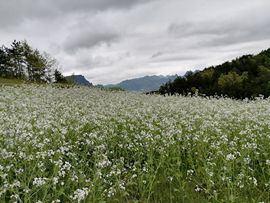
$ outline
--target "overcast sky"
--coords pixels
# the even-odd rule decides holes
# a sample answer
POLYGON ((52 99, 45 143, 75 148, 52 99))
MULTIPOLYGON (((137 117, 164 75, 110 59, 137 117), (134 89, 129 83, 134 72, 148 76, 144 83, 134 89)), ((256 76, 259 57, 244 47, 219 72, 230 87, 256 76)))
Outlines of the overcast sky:
POLYGON ((244 54, 257 53, 264 49, 270 48, 270 0, 265 0, 0 0, 0 44, 8 45, 14 40, 27 40, 32 46, 49 53, 58 60, 65 75, 74 74, 82 74, 94 84, 102 84, 115 83, 123 80, 147 75, 160 74, 183 74, 188 70, 194 70, 217 64, 244 54))

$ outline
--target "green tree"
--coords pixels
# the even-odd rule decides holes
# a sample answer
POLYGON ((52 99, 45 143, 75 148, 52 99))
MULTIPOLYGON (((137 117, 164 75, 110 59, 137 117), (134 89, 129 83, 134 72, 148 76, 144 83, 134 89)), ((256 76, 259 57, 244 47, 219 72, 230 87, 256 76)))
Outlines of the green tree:
POLYGON ((3 47, 0 47, 0 77, 8 77, 10 74, 7 67, 8 61, 7 52, 6 54, 5 47, 1 46, 3 47))
POLYGON ((57 69, 55 69, 54 74, 54 79, 55 83, 67 83, 67 81, 60 71, 57 69))
POLYGON ((52 70, 56 61, 51 58, 48 53, 41 54, 38 49, 33 50, 33 48, 25 41, 24 40, 23 44, 25 59, 26 66, 28 79, 32 81, 39 82, 50 82, 52 79, 52 70))
POLYGON ((264 66, 259 66, 258 71, 258 77, 255 84, 255 87, 257 87, 257 89, 256 91, 260 94, 262 94, 266 96, 266 97, 270 96, 270 69, 264 66))
POLYGON ((12 72, 12 77, 21 78, 19 79, 24 79, 25 74, 24 73, 24 52, 23 47, 21 42, 14 40, 11 45, 11 48, 6 48, 6 50, 8 57, 9 61, 8 61, 7 65, 10 70, 11 74, 12 72))
POLYGON ((212 66, 201 71, 197 72, 192 72, 188 71, 183 77, 179 77, 172 82, 166 84, 161 87, 159 92, 162 94, 172 94, 179 93, 185 95, 189 93, 193 93, 195 89, 199 90, 199 94, 208 96, 215 95, 227 95, 236 98, 251 98, 262 94, 266 97, 270 96, 270 48, 256 55, 245 55, 229 62, 229 61, 217 66, 212 66))
MULTIPOLYGON (((54 70, 56 70, 58 66, 57 61, 48 54, 46 53, 41 54, 38 49, 34 49, 25 41, 13 41, 10 47, 6 47, 4 46, 0 47, 0 77, 11 78, 15 78, 24 79, 37 82, 52 82, 55 76, 54 70)), ((57 69, 57 75, 62 74, 57 69)))
POLYGON ((45 60, 45 78, 47 82, 52 82, 54 74, 54 70, 58 69, 59 64, 58 64, 57 60, 50 55, 48 53, 44 52, 43 56, 45 60))
POLYGON ((243 89, 243 83, 248 77, 247 73, 246 72, 241 75, 238 75, 236 72, 232 71, 227 74, 223 74, 219 77, 218 82, 218 86, 220 87, 221 93, 226 94, 229 96, 235 97, 239 97, 241 94, 243 89))

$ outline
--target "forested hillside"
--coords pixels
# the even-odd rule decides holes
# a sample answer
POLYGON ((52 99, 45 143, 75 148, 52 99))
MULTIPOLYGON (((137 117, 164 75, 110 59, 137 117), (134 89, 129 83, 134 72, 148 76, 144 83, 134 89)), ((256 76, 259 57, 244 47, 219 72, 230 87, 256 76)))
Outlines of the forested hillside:
POLYGON ((209 67, 201 71, 194 72, 188 71, 185 75, 181 77, 177 77, 173 82, 169 82, 159 88, 159 93, 164 94, 181 94, 185 95, 190 93, 193 94, 199 93, 200 94, 209 96, 212 95, 226 95, 230 97, 241 99, 246 98, 250 98, 262 95, 266 97, 270 96, 270 49, 263 51, 257 55, 246 55, 236 59, 230 62, 226 62, 221 65, 209 67))
POLYGON ((2 46, 0 48, 0 77, 2 78, 17 79, 30 81, 37 82, 66 82, 66 81, 62 74, 57 67, 57 61, 48 54, 46 53, 42 53, 37 49, 32 48, 26 41, 14 41, 10 47, 2 46))

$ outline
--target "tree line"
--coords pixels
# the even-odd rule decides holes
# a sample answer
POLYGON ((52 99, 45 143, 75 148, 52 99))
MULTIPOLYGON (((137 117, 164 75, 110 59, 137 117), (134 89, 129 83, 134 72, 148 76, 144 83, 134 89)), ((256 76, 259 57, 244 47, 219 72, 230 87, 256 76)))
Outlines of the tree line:
POLYGON ((179 76, 173 81, 171 81, 161 86, 158 92, 161 94, 171 94, 169 95, 180 94, 184 95, 191 94, 197 94, 209 96, 219 95, 220 96, 226 96, 239 99, 251 98, 263 95, 265 97, 270 97, 270 49, 263 51, 257 55, 245 55, 230 62, 226 62, 217 66, 212 66, 200 71, 189 71, 183 76, 179 76))
POLYGON ((14 40, 9 48, 3 45, 0 48, 0 77, 5 78, 26 80, 36 82, 46 83, 57 82, 55 83, 62 82, 66 82, 65 78, 59 70, 57 61, 48 54, 46 53, 42 53, 37 49, 32 48, 27 41, 18 41, 14 40))

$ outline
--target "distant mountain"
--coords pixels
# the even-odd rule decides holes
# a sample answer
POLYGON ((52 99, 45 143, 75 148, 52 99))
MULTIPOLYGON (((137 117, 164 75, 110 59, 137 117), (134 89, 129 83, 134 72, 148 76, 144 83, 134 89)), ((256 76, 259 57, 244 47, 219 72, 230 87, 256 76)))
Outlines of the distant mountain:
POLYGON ((65 77, 67 80, 68 81, 77 85, 88 86, 93 86, 93 84, 88 81, 83 75, 73 75, 65 77))
POLYGON ((104 87, 118 87, 126 90, 133 91, 145 91, 143 92, 151 91, 155 91, 159 89, 161 85, 166 83, 170 81, 174 81, 177 77, 177 75, 165 76, 160 76, 154 75, 152 76, 147 76, 139 78, 132 79, 123 81, 117 84, 111 85, 107 85, 104 87))

